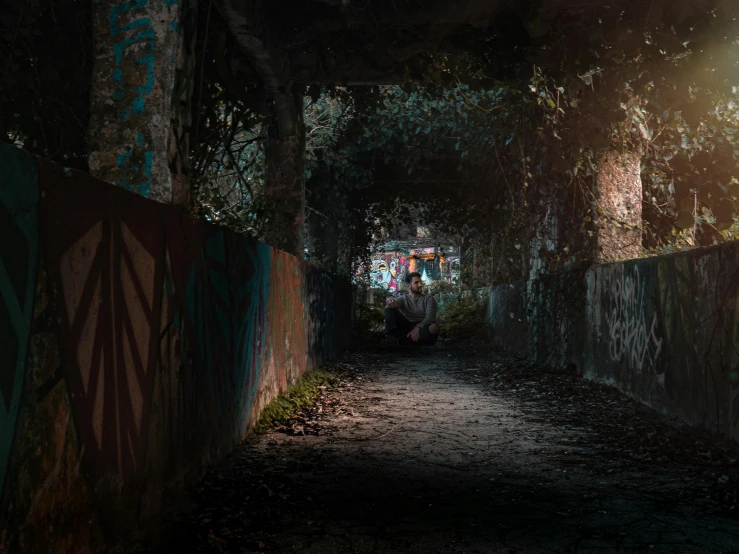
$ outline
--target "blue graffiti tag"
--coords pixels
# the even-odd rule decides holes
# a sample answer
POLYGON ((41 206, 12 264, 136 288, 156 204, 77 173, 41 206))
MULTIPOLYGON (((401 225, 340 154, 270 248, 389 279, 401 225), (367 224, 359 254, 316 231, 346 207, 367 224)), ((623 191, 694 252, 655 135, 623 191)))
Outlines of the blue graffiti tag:
MULTIPOLYGON (((133 10, 145 8, 150 0, 129 0, 111 8, 109 13, 110 29, 110 37, 122 39, 113 45, 114 61, 114 69, 112 77, 118 86, 114 93, 114 98, 122 103, 127 97, 134 96, 129 104, 122 105, 119 113, 122 120, 126 121, 132 116, 144 115, 146 108, 146 98, 153 92, 154 82, 156 36, 149 17, 142 17, 122 25, 120 23, 121 16, 133 10), (143 84, 130 91, 125 90, 124 73, 136 70, 136 66, 144 67, 145 79, 143 84), (129 61, 124 54, 134 45, 144 46, 137 50, 138 57, 129 61)), ((136 144, 131 146, 127 152, 118 156, 116 162, 119 169, 119 185, 147 197, 151 194, 153 151, 144 147, 145 137, 139 132, 136 144), (140 163, 132 163, 132 159, 144 159, 143 168, 140 163), (139 154, 134 158, 135 153, 139 154)))

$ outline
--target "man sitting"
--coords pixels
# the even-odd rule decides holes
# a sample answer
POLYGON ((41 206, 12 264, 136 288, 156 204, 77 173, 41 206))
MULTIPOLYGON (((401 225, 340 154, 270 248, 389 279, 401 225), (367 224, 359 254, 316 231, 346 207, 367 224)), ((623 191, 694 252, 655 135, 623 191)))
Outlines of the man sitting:
POLYGON ((420 274, 416 271, 406 275, 406 281, 409 285, 409 294, 404 295, 397 298, 390 298, 386 300, 387 306, 385 310, 386 330, 389 336, 399 339, 400 344, 415 344, 419 346, 435 344, 439 333, 439 327, 436 321, 437 304, 433 296, 422 294, 423 285, 420 274))

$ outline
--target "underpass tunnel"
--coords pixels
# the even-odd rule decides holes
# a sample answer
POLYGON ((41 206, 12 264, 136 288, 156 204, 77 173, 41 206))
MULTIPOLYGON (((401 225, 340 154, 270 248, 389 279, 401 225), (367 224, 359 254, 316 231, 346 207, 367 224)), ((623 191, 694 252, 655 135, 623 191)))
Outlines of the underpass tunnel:
POLYGON ((0 553, 371 552, 736 552, 739 446, 737 276, 739 272, 739 45, 735 1, 679 2, 476 1, 290 0, 286 2, 65 0, 8 0, 0 5, 0 375, 0 553))

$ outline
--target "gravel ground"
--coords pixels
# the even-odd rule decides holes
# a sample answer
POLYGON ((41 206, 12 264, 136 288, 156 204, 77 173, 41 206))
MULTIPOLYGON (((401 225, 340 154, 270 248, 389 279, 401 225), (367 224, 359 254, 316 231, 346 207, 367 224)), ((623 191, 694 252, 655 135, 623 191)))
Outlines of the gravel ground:
POLYGON ((678 426, 610 389, 564 373, 545 370, 471 344, 417 351, 372 351, 352 354, 339 366, 345 376, 339 389, 324 391, 316 407, 301 414, 290 426, 250 438, 219 467, 210 472, 189 502, 169 516, 170 539, 159 549, 163 552, 226 553, 276 552, 337 553, 567 553, 637 552, 688 553, 739 552, 739 524, 735 512, 738 447, 706 432, 678 426))

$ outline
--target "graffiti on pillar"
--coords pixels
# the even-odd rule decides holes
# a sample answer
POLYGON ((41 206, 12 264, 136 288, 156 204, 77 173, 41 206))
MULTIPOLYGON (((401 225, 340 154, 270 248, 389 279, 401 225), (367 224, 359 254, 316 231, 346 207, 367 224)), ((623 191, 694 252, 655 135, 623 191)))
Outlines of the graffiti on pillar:
MULTIPOLYGON (((140 12, 148 6, 150 0, 129 0, 113 6, 109 13, 109 33, 114 42, 113 47, 114 67, 112 77, 116 85, 113 96, 120 106, 119 114, 122 120, 127 120, 134 116, 143 116, 146 110, 146 104, 154 89, 156 34, 150 18, 140 12)), ((119 170, 119 185, 147 197, 151 194, 152 167, 154 154, 148 147, 146 137, 138 130, 135 140, 128 146, 128 150, 118 156, 116 160, 119 170)))
POLYGON ((640 279, 639 268, 635 267, 632 276, 622 269, 612 278, 610 292, 611 304, 608 321, 609 329, 609 351, 612 361, 619 362, 624 361, 632 368, 638 370, 656 366, 662 347, 662 340, 657 333, 658 321, 656 311, 648 315, 645 303, 646 284, 644 279, 640 279))
POLYGON ((0 368, 0 495, 2 490, 19 410, 33 308, 36 277, 38 244, 37 219, 38 186, 35 162, 32 157, 15 149, 8 148, 0 151, 0 165, 3 169, 3 185, 0 189, 0 279, 0 357, 2 364, 0 368))

